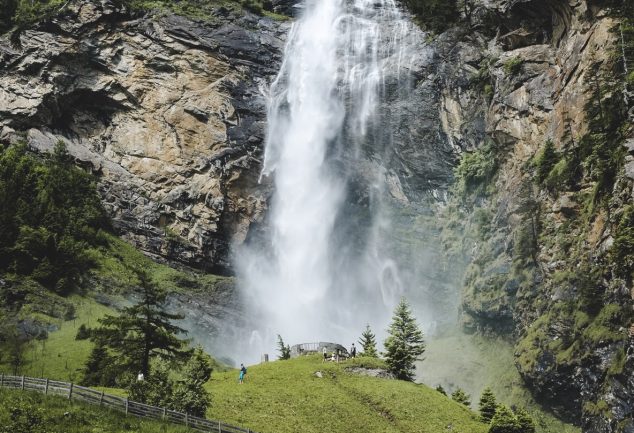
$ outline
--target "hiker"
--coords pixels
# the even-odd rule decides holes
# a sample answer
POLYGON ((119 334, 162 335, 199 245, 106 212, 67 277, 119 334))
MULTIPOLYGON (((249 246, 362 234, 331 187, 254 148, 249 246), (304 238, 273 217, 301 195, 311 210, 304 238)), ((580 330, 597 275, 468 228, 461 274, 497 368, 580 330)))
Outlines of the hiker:
POLYGON ((323 359, 322 363, 327 361, 328 360, 327 351, 326 347, 323 347, 322 354, 323 352, 323 359))
POLYGON ((356 348, 354 343, 352 343, 352 346, 350 351, 351 357, 352 359, 356 358, 356 348))
POLYGON ((241 365, 239 376, 239 384, 243 384, 244 379, 247 373, 247 371, 246 367, 242 364, 241 365))

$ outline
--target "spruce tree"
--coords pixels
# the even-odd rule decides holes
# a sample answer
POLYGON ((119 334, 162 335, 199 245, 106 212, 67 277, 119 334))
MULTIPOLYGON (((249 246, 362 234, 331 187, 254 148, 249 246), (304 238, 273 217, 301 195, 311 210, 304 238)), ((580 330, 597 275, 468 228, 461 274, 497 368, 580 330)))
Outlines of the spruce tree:
POLYGON ((277 359, 284 360, 290 359, 290 346, 286 345, 285 344, 280 334, 278 334, 278 351, 280 352, 280 356, 277 359))
POLYGON ((520 425, 517 419, 511 410, 507 406, 503 405, 499 405, 495 414, 491 421, 490 427, 488 433, 519 433, 520 425))
POLYGON ((172 399, 171 408, 174 410, 187 413, 199 417, 204 417, 207 409, 211 402, 211 397, 208 391, 204 388, 204 384, 210 379, 212 371, 211 358, 198 346, 184 368, 184 379, 174 385, 172 399))
POLYGON ((360 339, 358 341, 361 346, 363 350, 361 355, 364 356, 376 358, 378 357, 378 353, 376 347, 376 339, 375 335, 371 330, 369 324, 367 324, 366 328, 362 334, 360 339))
POLYGON ((495 414, 497 407, 496 399, 491 389, 488 387, 483 391, 479 401, 479 405, 480 417, 481 421, 485 423, 490 423, 492 418, 495 414))
POLYGON ((419 328, 406 300, 403 297, 395 310, 392 321, 388 330, 389 335, 384 344, 386 350, 385 354, 388 370, 392 373, 399 379, 412 381, 414 377, 415 366, 415 362, 420 359, 425 350, 424 336, 422 332, 419 328))
POLYGON ((464 392, 461 388, 457 388, 451 395, 452 400, 453 400, 468 407, 471 405, 470 395, 464 392))
POLYGON ((517 408, 515 412, 516 417, 519 428, 518 433, 536 433, 536 428, 535 424, 530 414, 526 410, 522 408, 517 408))
POLYGON ((141 299, 139 303, 133 306, 124 308, 118 316, 108 315, 98 321, 102 326, 91 331, 91 339, 119 356, 119 365, 126 371, 133 374, 142 373, 147 377, 150 371, 150 359, 159 355, 166 361, 178 361, 187 359, 191 352, 184 349, 185 341, 178 338, 176 334, 185 333, 183 329, 173 324, 172 321, 183 319, 181 315, 167 313, 163 308, 166 297, 166 293, 158 288, 147 272, 141 269, 133 269, 139 278, 141 289, 141 299))

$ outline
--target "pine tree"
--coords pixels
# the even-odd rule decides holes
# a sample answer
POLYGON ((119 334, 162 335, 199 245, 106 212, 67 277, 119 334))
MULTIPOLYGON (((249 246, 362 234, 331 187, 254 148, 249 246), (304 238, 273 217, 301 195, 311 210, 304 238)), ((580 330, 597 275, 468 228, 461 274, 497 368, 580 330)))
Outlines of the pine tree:
POLYGON ((447 394, 445 390, 442 386, 443 385, 439 385, 435 388, 436 390, 436 391, 446 396, 447 396, 447 394))
POLYGON ((174 410, 187 413, 195 416, 204 417, 207 409, 211 402, 211 396, 203 386, 210 378, 212 373, 211 358, 198 346, 184 368, 184 380, 178 382, 174 387, 172 398, 171 408, 174 410))
POLYGON ((451 395, 452 400, 453 400, 468 407, 471 405, 471 397, 460 388, 457 388, 451 395))
POLYGON ((281 336, 281 335, 278 334, 278 351, 280 352, 280 356, 277 359, 284 360, 290 359, 290 346, 286 345, 285 344, 281 336))
POLYGON ((488 433, 519 433, 520 426, 518 420, 509 408, 504 405, 499 405, 495 414, 491 421, 490 427, 488 433))
POLYGON ((168 313, 162 308, 166 298, 166 293, 160 290, 154 283, 146 271, 139 269, 134 269, 141 283, 141 301, 136 305, 124 308, 118 316, 108 315, 98 321, 102 326, 91 331, 91 339, 110 350, 119 356, 119 363, 124 370, 133 374, 140 372, 147 377, 149 373, 151 358, 159 355, 166 361, 184 360, 190 355, 190 351, 184 349, 185 342, 175 335, 186 332, 181 328, 172 324, 172 320, 180 320, 184 316, 168 313))
POLYGON ((536 433, 536 427, 534 422, 532 418, 528 412, 525 409, 519 408, 515 410, 516 417, 519 427, 518 433, 536 433))
POLYGON ((407 380, 413 380, 415 368, 415 362, 420 359, 425 350, 425 346, 423 333, 418 327, 406 299, 402 298, 394 313, 392 321, 388 330, 389 335, 384 344, 386 350, 385 355, 388 368, 398 379, 407 380))
POLYGON ((85 386, 115 386, 116 370, 114 359, 103 345, 97 343, 93 348, 83 369, 83 377, 81 384, 85 386))
POLYGON ((367 324, 365 329, 358 341, 362 348, 363 349, 362 356, 377 358, 378 354, 376 347, 376 339, 375 335, 371 330, 369 324, 367 324))
POLYGON ((488 387, 483 391, 479 401, 480 418, 482 422, 489 423, 495 414, 497 407, 496 399, 491 389, 488 387))

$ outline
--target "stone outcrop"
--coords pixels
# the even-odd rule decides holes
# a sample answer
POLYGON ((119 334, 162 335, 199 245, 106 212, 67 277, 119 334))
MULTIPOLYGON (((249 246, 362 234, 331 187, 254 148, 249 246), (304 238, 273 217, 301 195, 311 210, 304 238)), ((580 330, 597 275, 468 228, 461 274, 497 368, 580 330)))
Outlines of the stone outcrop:
MULTIPOLYGON (((442 58, 441 109, 443 129, 456 151, 489 148, 496 165, 485 195, 473 199, 479 220, 469 219, 461 232, 468 239, 468 226, 479 225, 479 233, 462 245, 469 265, 464 282, 463 315, 468 329, 501 334, 517 342, 516 358, 519 371, 538 398, 563 418, 582 425, 587 432, 634 432, 631 379, 634 372, 630 367, 634 351, 626 322, 632 308, 631 290, 624 281, 611 275, 608 253, 618 218, 632 198, 631 156, 626 156, 623 170, 616 174, 613 190, 607 192, 609 211, 595 211, 585 223, 577 217, 587 211, 594 180, 585 175, 573 189, 564 185, 550 186, 561 190, 557 194, 537 185, 531 174, 534 162, 547 141, 552 141, 560 154, 581 152, 579 143, 591 130, 592 116, 588 107, 594 103, 604 107, 611 101, 620 101, 623 88, 614 72, 619 20, 592 1, 564 0, 552 1, 528 0, 524 1, 489 1, 480 3, 473 16, 471 33, 459 27, 443 34, 435 42, 442 58), (588 269, 601 269, 605 278, 595 283, 606 309, 586 315, 578 305, 582 289, 575 281, 587 277, 588 269), (517 270, 521 237, 527 228, 540 232, 535 236, 534 271, 523 274, 517 270), (591 333, 610 328, 612 333, 591 333)), ((632 137, 631 123, 624 120, 622 131, 632 137)), ((621 107, 610 107, 616 117, 621 107)))
POLYGON ((264 85, 275 74, 288 25, 250 14, 242 15, 220 8, 215 19, 208 23, 196 22, 173 15, 136 17, 106 1, 98 2, 74 2, 58 17, 15 35, 6 34, 0 38, 0 138, 4 141, 25 141, 37 151, 49 151, 58 140, 63 140, 76 160, 99 176, 99 187, 107 210, 121 234, 140 248, 153 255, 199 268, 228 273, 229 242, 244 240, 252 222, 260 219, 265 207, 265 187, 257 184, 264 137, 265 106, 264 85))

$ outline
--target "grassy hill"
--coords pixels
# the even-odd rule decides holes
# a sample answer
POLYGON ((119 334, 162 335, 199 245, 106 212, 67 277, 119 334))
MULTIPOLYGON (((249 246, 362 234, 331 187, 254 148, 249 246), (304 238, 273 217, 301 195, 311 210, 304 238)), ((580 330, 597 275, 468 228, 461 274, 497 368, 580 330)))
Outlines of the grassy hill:
POLYGON ((194 430, 165 423, 139 419, 106 409, 81 403, 56 396, 46 396, 30 391, 23 391, 0 389, 0 432, 25 433, 179 433, 190 433, 194 430))
MULTIPOLYGON (((212 394, 212 406, 207 413, 208 417, 221 419, 225 422, 250 428, 261 433, 330 432, 362 433, 371 432, 438 433, 450 431, 456 433, 472 433, 485 432, 488 427, 478 421, 476 415, 468 409, 426 386, 400 381, 361 376, 347 371, 350 367, 367 364, 368 360, 361 359, 337 364, 323 363, 318 355, 285 361, 278 361, 249 367, 246 383, 238 385, 236 371, 213 374, 207 388, 212 394), (316 376, 315 372, 321 372, 321 377, 316 376)), ((377 361, 370 360, 370 366, 376 366, 377 361)))

